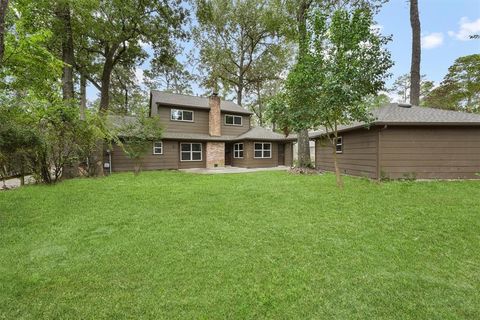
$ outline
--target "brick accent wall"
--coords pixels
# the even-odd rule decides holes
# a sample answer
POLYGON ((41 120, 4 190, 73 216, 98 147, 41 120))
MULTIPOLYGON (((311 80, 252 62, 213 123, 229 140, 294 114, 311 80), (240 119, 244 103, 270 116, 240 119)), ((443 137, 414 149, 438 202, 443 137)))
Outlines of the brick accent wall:
POLYGON ((206 167, 209 168, 220 167, 224 167, 225 165, 225 143, 223 142, 207 142, 206 145, 206 167))
POLYGON ((209 132, 210 136, 221 136, 221 123, 222 119, 221 118, 220 103, 220 99, 217 94, 213 93, 209 98, 209 105, 210 109, 209 114, 209 132))

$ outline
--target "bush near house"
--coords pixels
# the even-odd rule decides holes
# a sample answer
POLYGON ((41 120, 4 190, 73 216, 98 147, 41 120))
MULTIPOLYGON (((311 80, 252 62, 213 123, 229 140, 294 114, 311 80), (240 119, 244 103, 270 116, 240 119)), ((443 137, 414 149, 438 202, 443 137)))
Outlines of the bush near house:
POLYGON ((0 193, 0 319, 199 319, 261 319, 312 319, 476 319, 480 318, 480 256, 479 181, 445 182, 398 182, 378 183, 363 179, 345 177, 345 190, 336 189, 334 175, 290 175, 285 172, 267 172, 225 175, 197 175, 175 172, 146 172, 135 179, 131 173, 115 174, 103 179, 74 179, 52 186, 38 185, 0 193))

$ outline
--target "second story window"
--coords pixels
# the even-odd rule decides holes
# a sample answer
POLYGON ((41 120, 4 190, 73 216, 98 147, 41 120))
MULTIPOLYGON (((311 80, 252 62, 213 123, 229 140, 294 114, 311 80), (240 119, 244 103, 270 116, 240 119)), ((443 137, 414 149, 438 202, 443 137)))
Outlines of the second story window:
POLYGON ((194 120, 194 112, 189 110, 171 109, 171 120, 176 121, 180 121, 193 122, 194 120))
POLYGON ((232 115, 227 115, 229 114, 225 115, 225 124, 227 125, 242 126, 242 116, 232 115))

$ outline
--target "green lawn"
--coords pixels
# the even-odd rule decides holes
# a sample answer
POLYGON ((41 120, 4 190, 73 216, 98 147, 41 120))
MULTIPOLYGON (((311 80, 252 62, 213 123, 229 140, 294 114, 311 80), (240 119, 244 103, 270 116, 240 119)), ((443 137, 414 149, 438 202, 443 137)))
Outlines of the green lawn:
POLYGON ((331 319, 480 319, 480 181, 450 182, 394 182, 378 184, 364 179, 345 178, 345 191, 336 190, 334 175, 296 176, 281 172, 220 175, 200 175, 172 172, 144 172, 138 177, 128 174, 118 174, 102 179, 80 179, 67 181, 52 187, 36 186, 0 193, 0 319, 297 319, 302 318, 331 319))

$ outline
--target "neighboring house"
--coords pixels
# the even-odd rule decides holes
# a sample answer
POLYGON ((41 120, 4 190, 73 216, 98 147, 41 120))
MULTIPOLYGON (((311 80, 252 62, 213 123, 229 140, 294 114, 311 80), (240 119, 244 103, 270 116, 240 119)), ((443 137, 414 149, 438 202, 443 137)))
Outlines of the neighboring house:
MULTIPOLYGON (((207 98, 168 93, 153 90, 150 95, 150 117, 158 117, 164 129, 162 141, 153 141, 151 152, 145 155, 142 162, 142 168, 147 170, 166 169, 199 168, 208 168, 229 166, 248 167, 273 167, 281 165, 291 166, 293 161, 293 150, 292 145, 295 138, 282 135, 260 127, 251 127, 251 112, 232 102, 222 100, 215 94, 207 98)), ((106 158, 106 162, 110 162, 111 171, 128 171, 133 169, 133 161, 128 158, 118 146, 114 146, 106 158)), ((134 121, 133 117, 112 116, 113 122, 134 121)))
MULTIPOLYGON (((459 179, 469 179, 480 178, 476 173, 480 173, 480 115, 460 112, 413 106, 405 104, 391 104, 374 111, 373 115, 376 119, 366 128, 364 123, 355 123, 351 125, 340 127, 336 150, 340 169, 342 173, 379 179, 384 178, 459 179)), ((330 142, 326 141, 325 132, 319 131, 310 135, 316 142, 316 166, 322 170, 334 171, 333 158, 333 150, 330 142)))

